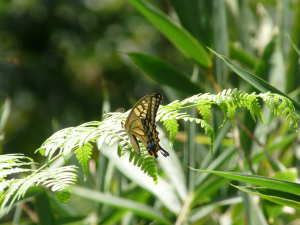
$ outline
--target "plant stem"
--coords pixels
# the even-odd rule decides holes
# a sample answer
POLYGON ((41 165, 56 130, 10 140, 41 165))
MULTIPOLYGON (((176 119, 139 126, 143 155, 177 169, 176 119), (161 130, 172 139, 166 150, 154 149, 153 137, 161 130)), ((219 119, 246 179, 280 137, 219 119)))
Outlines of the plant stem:
POLYGON ((32 174, 38 173, 39 172, 48 166, 62 156, 62 153, 59 153, 58 155, 51 159, 49 163, 47 163, 41 167, 33 173, 32 174))

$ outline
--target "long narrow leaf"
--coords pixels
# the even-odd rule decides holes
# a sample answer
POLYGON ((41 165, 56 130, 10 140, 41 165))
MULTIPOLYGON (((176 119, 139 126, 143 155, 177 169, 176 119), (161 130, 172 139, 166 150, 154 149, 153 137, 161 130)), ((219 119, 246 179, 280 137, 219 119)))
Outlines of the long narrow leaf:
POLYGON ((262 187, 243 187, 237 186, 230 184, 234 187, 237 188, 242 191, 253 195, 256 195, 260 197, 276 203, 282 205, 291 207, 299 210, 300 208, 300 196, 284 192, 262 187))
POLYGON ((267 82, 253 74, 236 65, 227 59, 225 56, 221 55, 210 49, 212 52, 220 58, 224 60, 229 67, 233 70, 241 77, 252 85, 257 89, 263 93, 270 92, 282 95, 291 100, 293 104, 298 115, 300 116, 300 104, 276 88, 271 85, 267 82))
POLYGON ((290 41, 290 42, 295 50, 298 54, 300 57, 300 50, 298 48, 293 42, 288 34, 286 34, 288 38, 290 41))
POLYGON ((241 192, 240 196, 241 194, 243 201, 244 209, 246 213, 247 219, 247 224, 250 225, 258 225, 256 224, 263 225, 268 225, 268 224, 258 205, 254 201, 253 196, 247 193, 241 192))
POLYGON ((300 184, 281 180, 265 177, 254 175, 246 174, 231 172, 210 171, 206 170, 199 170, 191 168, 192 169, 201 172, 209 173, 218 175, 226 178, 231 180, 242 181, 240 182, 250 183, 254 185, 258 185, 264 187, 266 187, 272 189, 290 193, 295 194, 299 194, 300 192, 300 184))
POLYGON ((210 67, 212 63, 209 56, 205 50, 193 36, 182 27, 174 21, 167 16, 161 11, 152 5, 144 1, 140 0, 129 0, 130 3, 137 9, 151 22, 156 26, 158 30, 176 46, 183 54, 192 59, 200 65, 207 67, 210 67))
POLYGON ((174 68, 174 67, 160 59, 147 54, 135 53, 130 53, 128 54, 137 66, 144 72, 158 83, 162 85, 166 85, 179 91, 183 92, 187 94, 192 95, 200 93, 205 93, 205 90, 198 85, 191 81, 187 75, 174 68))
POLYGON ((207 204, 203 206, 198 207, 190 211, 189 216, 189 221, 190 223, 194 223, 202 218, 207 215, 211 213, 216 210, 217 207, 228 205, 232 205, 243 202, 241 197, 231 197, 233 198, 229 198, 207 204))
POLYGON ((55 218, 54 213, 50 204, 50 202, 47 193, 44 188, 44 192, 36 197, 35 206, 37 213, 39 217, 39 224, 42 225, 55 225, 57 224, 55 218))
MULTIPOLYGON (((167 160, 163 157, 159 157, 158 160, 159 163, 161 168, 162 168, 165 173, 167 177, 173 185, 174 188, 177 192, 183 201, 187 198, 188 194, 186 185, 186 178, 185 178, 183 169, 178 158, 176 154, 174 154, 174 149, 172 149, 170 155, 167 160), (176 174, 176 176, 173 175, 176 174)), ((166 137, 162 136, 160 142, 163 148, 168 149, 166 148, 168 145, 168 141, 166 137)), ((161 132, 159 128, 159 133, 163 133, 161 132)))
MULTIPOLYGON (((214 46, 216 50, 217 51, 227 56, 228 54, 228 39, 227 20, 225 4, 225 1, 221 0, 214 0, 213 3, 212 17, 214 36, 214 46)), ((225 84, 227 79, 227 73, 228 69, 226 65, 222 60, 217 58, 215 61, 214 65, 215 69, 214 71, 214 75, 219 85, 220 85, 225 88, 225 84)))
POLYGON ((146 205, 119 197, 108 194, 104 194, 100 192, 85 188, 77 186, 73 186, 72 189, 74 194, 78 196, 98 202, 102 203, 119 208, 126 209, 132 211, 138 215, 152 220, 156 220, 160 222, 158 223, 165 224, 169 224, 170 222, 164 217, 162 213, 146 205))
MULTIPOLYGON (((127 177, 143 188, 147 190, 157 197, 171 212, 175 213, 179 213, 181 209, 181 203, 171 185, 170 185, 164 180, 159 177, 159 181, 157 185, 154 184, 152 179, 146 175, 136 166, 129 162, 129 154, 126 154, 120 158, 118 156, 116 152, 118 146, 114 145, 111 147, 105 145, 101 147, 101 151, 105 156, 109 158, 118 169, 122 173, 127 177)), ((167 158, 164 159, 167 160, 167 158)))
POLYGON ((209 18, 209 5, 212 3, 209 1, 189 1, 175 0, 171 0, 171 3, 176 12, 183 27, 189 31, 203 46, 210 46, 211 40, 212 40, 211 36, 211 32, 207 32, 210 28, 210 21, 205 18, 209 18))

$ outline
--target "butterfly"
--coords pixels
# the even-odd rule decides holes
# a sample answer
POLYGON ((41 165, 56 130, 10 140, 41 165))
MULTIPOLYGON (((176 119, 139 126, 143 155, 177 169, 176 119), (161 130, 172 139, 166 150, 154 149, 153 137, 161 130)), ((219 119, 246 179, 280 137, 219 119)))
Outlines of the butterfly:
POLYGON ((126 120, 127 121, 123 120, 121 123, 123 128, 126 132, 130 139, 132 145, 135 151, 140 155, 140 147, 137 138, 142 142, 147 149, 148 153, 157 159, 159 150, 164 157, 166 157, 170 154, 159 145, 158 131, 156 130, 156 126, 155 124, 157 111, 159 107, 161 101, 163 97, 161 93, 153 93, 153 94, 145 96, 136 103, 133 107, 126 120))

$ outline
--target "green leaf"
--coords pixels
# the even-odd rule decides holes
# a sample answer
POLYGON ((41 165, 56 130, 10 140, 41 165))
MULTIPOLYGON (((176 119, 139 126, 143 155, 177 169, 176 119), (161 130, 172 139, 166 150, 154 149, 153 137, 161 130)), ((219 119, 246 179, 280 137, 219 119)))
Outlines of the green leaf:
POLYGON ((189 220, 190 224, 197 222, 197 221, 211 213, 215 212, 218 208, 222 206, 233 205, 243 202, 241 197, 231 197, 233 198, 228 198, 223 200, 217 201, 212 201, 212 202, 191 210, 189 213, 189 220))
POLYGON ((145 54, 139 53, 129 53, 128 55, 141 70, 161 85, 166 85, 176 90, 192 95, 200 93, 205 93, 205 90, 192 81, 187 75, 174 68, 174 67, 162 60, 153 56, 145 54))
POLYGON ((200 116, 201 114, 203 118, 208 124, 209 122, 209 120, 211 116, 211 109, 210 111, 211 105, 209 104, 203 104, 199 106, 198 109, 200 116))
MULTIPOLYGON (((236 148, 234 145, 226 149, 215 159, 210 163, 206 165, 208 165, 207 169, 212 170, 219 169, 226 163, 227 163, 232 160, 232 156, 236 153, 236 148)), ((210 180, 212 175, 207 173, 199 173, 196 177, 196 185, 200 187, 196 189, 193 202, 197 202, 199 200, 202 195, 203 190, 200 184, 205 183, 208 181, 206 180, 210 180)))
POLYGON ((212 63, 209 56, 205 50, 193 36, 177 23, 164 14, 164 13, 152 5, 145 1, 139 0, 129 0, 130 3, 146 17, 149 21, 155 25, 157 29, 177 47, 185 56, 190 58, 199 64, 205 67, 211 67, 212 63))
POLYGON ((71 190, 69 189, 65 189, 55 192, 55 197, 57 201, 63 203, 67 203, 69 201, 71 193, 71 190))
POLYGON ((192 169, 201 172, 209 173, 218 175, 226 178, 232 180, 240 181, 241 182, 250 183, 254 185, 258 185, 264 187, 289 193, 296 194, 300 193, 300 184, 281 180, 265 177, 254 175, 246 174, 231 172, 210 171, 206 170, 199 170, 191 168, 192 169))
MULTIPOLYGON (((254 74, 263 79, 268 80, 269 74, 271 69, 273 68, 271 64, 272 61, 271 58, 273 56, 275 49, 275 44, 277 39, 274 36, 265 48, 263 53, 260 59, 255 61, 257 62, 251 67, 249 68, 254 68, 255 64, 254 74)), ((245 150, 245 154, 249 157, 251 147, 253 143, 252 140, 244 130, 242 130, 240 135, 241 139, 241 143, 243 147, 245 150)), ((254 132, 256 125, 249 117, 253 116, 246 112, 244 115, 243 122, 245 126, 250 130, 248 131, 254 132)), ((255 91, 255 88, 251 85, 249 89, 248 88, 248 93, 251 93, 255 91)), ((233 58, 231 57, 231 59, 235 59, 233 58)))
POLYGON ((300 208, 300 197, 299 195, 287 193, 282 191, 274 190, 269 188, 261 187, 245 187, 237 186, 230 184, 234 187, 237 188, 242 191, 250 194, 259 196, 260 197, 276 203, 282 205, 291 207, 299 210, 300 208))
POLYGON ((229 45, 230 57, 231 59, 239 62, 250 68, 254 68, 254 67, 258 62, 259 60, 256 58, 248 54, 247 52, 240 48, 236 46, 232 43, 230 41, 229 45))
POLYGON ((167 130, 168 131, 170 132, 169 149, 170 150, 173 146, 173 145, 175 138, 176 133, 177 135, 179 125, 177 120, 175 119, 177 118, 171 118, 173 119, 168 119, 164 121, 164 126, 166 126, 167 130))
MULTIPOLYGON (((167 179, 169 180, 176 191, 181 198, 182 202, 183 201, 187 198, 188 193, 186 185, 186 180, 181 162, 177 155, 177 154, 174 153, 173 149, 169 157, 165 158, 166 157, 158 157, 158 159, 159 165, 162 170, 166 176, 167 179), (173 175, 176 174, 176 176, 173 175)), ((160 141, 162 146, 166 146, 168 145, 168 141, 166 137, 162 136, 160 141)))
POLYGON ((236 65, 227 59, 225 56, 221 55, 210 49, 210 51, 211 51, 220 58, 224 60, 228 66, 246 81, 252 85, 257 89, 263 93, 270 92, 281 95, 287 98, 292 101, 293 104, 298 115, 300 115, 300 104, 283 93, 276 88, 271 85, 267 82, 255 75, 251 73, 236 65))
POLYGON ((11 102, 9 98, 7 98, 4 103, 2 107, 1 107, 0 124, 0 134, 2 134, 9 115, 10 114, 11 102))
MULTIPOLYGON (((216 51, 227 56, 228 54, 228 38, 227 19, 226 12, 225 1, 221 0, 214 0, 212 4, 212 23, 213 33, 214 47, 216 51)), ((227 84, 226 83, 228 73, 228 69, 226 65, 222 60, 217 58, 214 62, 214 76, 218 84, 223 87, 227 84)))
MULTIPOLYGON (((152 178, 146 176, 140 169, 136 167, 132 164, 128 163, 129 155, 130 154, 126 154, 120 158, 117 155, 115 151, 115 146, 110 147, 105 145, 101 147, 101 151, 114 165, 122 174, 135 183, 145 189, 151 193, 159 199, 162 204, 170 211, 175 213, 179 213, 181 209, 181 203, 178 198, 173 187, 164 180, 160 179, 157 185, 154 184, 152 178)), ((144 160, 152 159, 149 157, 144 160)), ((157 169, 155 167, 152 169, 157 169)))
POLYGON ((39 219, 39 224, 42 225, 53 225, 57 224, 54 215, 54 213, 51 207, 48 196, 46 191, 44 191, 44 193, 39 195, 36 197, 35 206, 39 219))
POLYGON ((133 212, 138 215, 139 215, 144 218, 147 218, 151 220, 156 220, 161 224, 170 224, 170 221, 164 217, 164 215, 159 211, 147 205, 139 203, 134 201, 119 197, 108 194, 104 194, 100 192, 85 188, 77 186, 73 186, 72 189, 75 195, 98 202, 118 208, 125 209, 133 212))
POLYGON ((249 194, 243 192, 239 194, 242 196, 243 200, 244 209, 246 213, 247 220, 247 224, 250 225, 258 225, 256 224, 263 225, 268 225, 268 224, 258 204, 254 202, 253 196, 252 196, 249 194))
MULTIPOLYGON (((287 80, 286 90, 288 93, 293 91, 300 86, 299 77, 299 54, 296 48, 295 47, 296 46, 300 47, 300 35, 299 31, 300 27, 300 23, 299 19, 297 19, 293 22, 292 29, 293 30, 290 30, 293 42, 296 42, 295 46, 294 47, 294 43, 293 46, 296 50, 296 52, 292 49, 291 48, 287 59, 287 65, 286 82, 287 80)), ((295 2, 295 4, 293 4, 293 8, 295 18, 300 18, 300 2, 295 2)))
POLYGON ((211 29, 210 20, 206 19, 210 17, 209 7, 212 1, 189 1, 175 0, 171 0, 171 3, 175 10, 178 16, 183 27, 189 31, 203 46, 210 46, 212 40, 211 36, 211 32, 206 32, 211 29))
POLYGON ((86 180, 88 175, 88 163, 92 153, 92 145, 89 143, 87 143, 87 144, 83 146, 78 148, 74 153, 76 154, 76 157, 81 165, 84 173, 84 180, 86 180))
POLYGON ((286 34, 292 45, 295 50, 298 54, 300 57, 300 50, 298 48, 291 39, 289 35, 287 34, 286 34))

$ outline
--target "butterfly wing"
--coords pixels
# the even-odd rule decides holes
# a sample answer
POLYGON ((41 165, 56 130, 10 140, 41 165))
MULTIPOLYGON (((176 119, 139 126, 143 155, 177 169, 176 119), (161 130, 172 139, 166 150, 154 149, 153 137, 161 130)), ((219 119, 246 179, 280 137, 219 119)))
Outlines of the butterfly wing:
POLYGON ((158 132, 155 124, 153 125, 152 123, 145 119, 141 119, 140 121, 136 120, 133 124, 134 125, 140 124, 139 126, 135 126, 131 131, 133 135, 137 136, 147 149, 150 155, 155 157, 156 159, 158 156, 157 152, 158 154, 159 150, 162 154, 162 155, 166 157, 170 154, 162 148, 159 144, 160 139, 158 137, 158 132))
POLYGON ((153 93, 153 94, 145 96, 136 103, 133 107, 125 122, 125 126, 129 124, 133 121, 138 118, 141 119, 146 119, 150 121, 154 121, 155 124, 155 122, 157 111, 159 107, 160 103, 162 99, 162 94, 158 93, 153 93))
POLYGON ((158 157, 157 152, 160 150, 165 157, 169 155, 159 144, 158 131, 157 133, 155 122, 158 108, 162 99, 162 94, 158 93, 154 93, 146 96, 141 99, 135 104, 126 120, 127 121, 122 121, 122 125, 129 137, 133 147, 138 154, 140 154, 140 150, 137 138, 142 142, 147 149, 150 155, 154 155, 156 159, 158 157))

